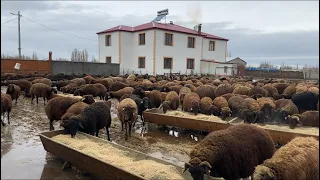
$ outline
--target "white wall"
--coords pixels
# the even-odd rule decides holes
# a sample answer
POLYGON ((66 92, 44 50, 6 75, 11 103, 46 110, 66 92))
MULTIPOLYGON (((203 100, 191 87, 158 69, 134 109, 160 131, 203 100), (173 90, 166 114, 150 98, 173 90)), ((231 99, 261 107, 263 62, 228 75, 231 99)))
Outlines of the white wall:
POLYGON ((226 54, 227 41, 217 40, 204 38, 203 50, 203 59, 212 59, 219 62, 225 62, 226 54), (213 51, 209 51, 209 41, 215 41, 215 50, 213 51))
POLYGON ((98 35, 99 51, 99 61, 103 63, 107 62, 106 61, 106 57, 108 56, 111 56, 111 62, 114 63, 118 63, 119 53, 118 55, 119 43, 119 35, 118 37, 119 32, 114 32, 110 33, 100 34, 98 35), (111 46, 105 46, 105 36, 107 35, 111 35, 111 46))
POLYGON ((132 54, 133 50, 132 46, 133 34, 130 32, 121 32, 121 59, 120 70, 120 74, 124 73, 123 72, 124 69, 125 71, 124 75, 126 72, 127 74, 127 70, 132 70, 132 66, 134 63, 132 58, 133 58, 132 54))
POLYGON ((163 69, 164 64, 163 57, 173 57, 173 62, 172 73, 177 73, 180 71, 181 75, 186 73, 189 74, 191 70, 187 70, 187 58, 194 58, 195 62, 194 73, 200 73, 200 63, 201 55, 202 41, 202 37, 189 35, 175 32, 167 32, 173 34, 173 46, 168 46, 164 45, 165 39, 164 41, 166 31, 160 30, 156 30, 156 73, 159 74, 169 73, 171 69, 163 69), (195 37, 195 48, 187 48, 187 44, 188 36, 195 37))
POLYGON ((224 76, 227 75, 227 76, 232 75, 232 67, 233 67, 235 75, 238 72, 233 64, 222 64, 211 62, 201 61, 201 73, 203 74, 220 75, 224 76), (227 66, 228 68, 226 74, 224 71, 224 67, 227 66))

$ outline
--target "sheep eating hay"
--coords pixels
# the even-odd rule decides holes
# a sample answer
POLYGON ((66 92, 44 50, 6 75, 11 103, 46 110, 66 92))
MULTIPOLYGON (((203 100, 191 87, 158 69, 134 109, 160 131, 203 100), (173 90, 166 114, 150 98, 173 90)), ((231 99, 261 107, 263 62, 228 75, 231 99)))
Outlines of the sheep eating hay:
POLYGON ((262 165, 258 165, 255 169, 253 176, 253 180, 281 179, 288 180, 294 179, 298 180, 307 179, 314 180, 319 179, 319 141, 312 137, 297 137, 292 140, 287 144, 276 151, 272 158, 264 161, 262 165))

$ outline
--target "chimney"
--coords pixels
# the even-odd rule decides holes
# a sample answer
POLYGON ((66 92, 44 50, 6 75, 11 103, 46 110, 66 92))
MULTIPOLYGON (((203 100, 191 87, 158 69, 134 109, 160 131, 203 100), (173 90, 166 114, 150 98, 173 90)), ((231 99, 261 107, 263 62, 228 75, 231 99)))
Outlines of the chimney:
POLYGON ((49 55, 49 61, 52 61, 52 52, 50 50, 49 55))
POLYGON ((170 24, 173 25, 173 21, 170 21, 170 24))
POLYGON ((198 27, 198 33, 201 34, 201 28, 202 24, 199 24, 198 27))

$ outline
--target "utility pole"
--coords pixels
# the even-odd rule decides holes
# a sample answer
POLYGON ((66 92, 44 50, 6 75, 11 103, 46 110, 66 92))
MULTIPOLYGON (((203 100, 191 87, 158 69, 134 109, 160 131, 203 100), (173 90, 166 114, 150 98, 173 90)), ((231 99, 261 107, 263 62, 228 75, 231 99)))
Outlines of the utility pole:
POLYGON ((19 59, 21 59, 21 39, 20 24, 20 19, 22 15, 20 15, 20 11, 18 11, 18 14, 10 13, 13 15, 19 16, 18 17, 18 40, 19 48, 18 46, 19 55, 19 59))

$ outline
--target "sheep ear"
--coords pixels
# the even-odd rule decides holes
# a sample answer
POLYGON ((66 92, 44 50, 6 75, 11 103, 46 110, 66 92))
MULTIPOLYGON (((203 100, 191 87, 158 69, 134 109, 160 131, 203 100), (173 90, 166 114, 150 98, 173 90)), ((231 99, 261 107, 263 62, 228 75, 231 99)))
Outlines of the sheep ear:
POLYGON ((86 98, 81 98, 80 100, 82 103, 85 99, 86 98))
POLYGON ((184 174, 186 170, 188 170, 191 165, 190 163, 186 162, 184 166, 185 166, 183 172, 184 174))
POLYGON ((159 108, 160 110, 163 106, 163 105, 162 103, 159 108))
POLYGON ((203 168, 204 168, 205 172, 208 177, 210 177, 210 170, 212 167, 209 162, 205 161, 199 164, 199 166, 203 168))
POLYGON ((81 128, 84 129, 84 128, 81 122, 78 123, 81 128))

